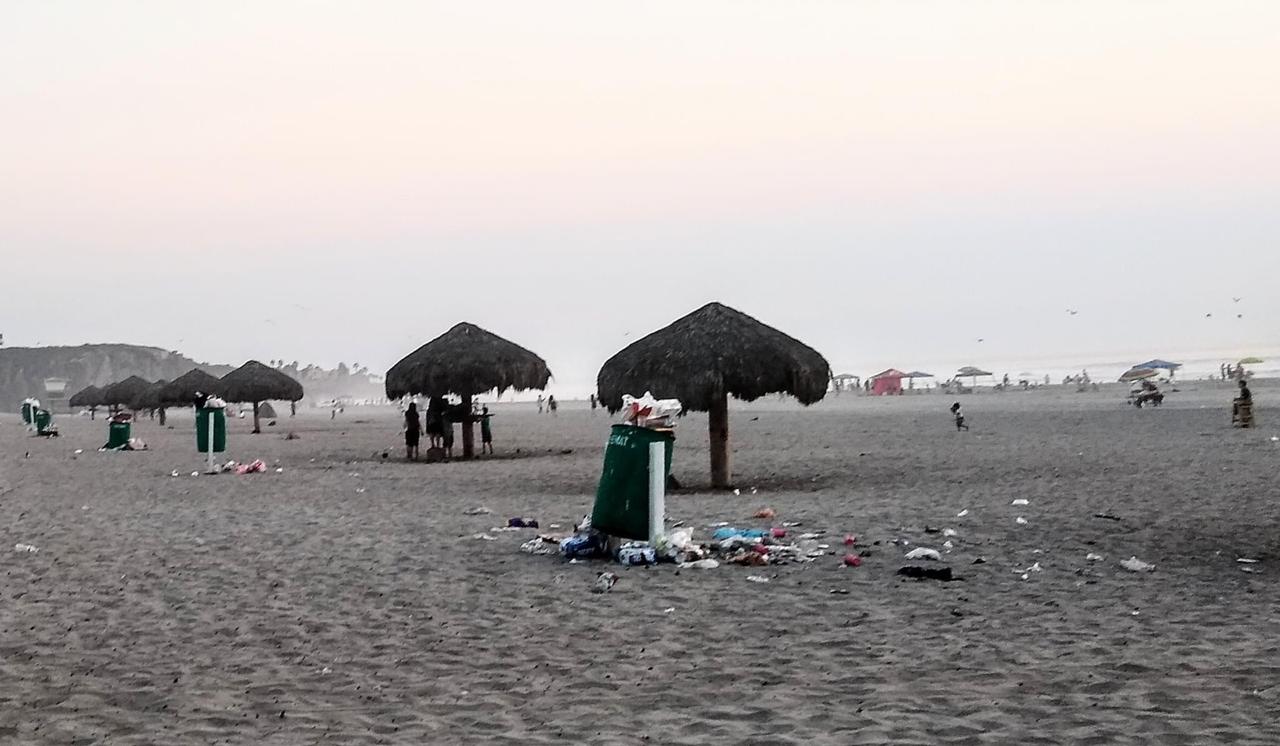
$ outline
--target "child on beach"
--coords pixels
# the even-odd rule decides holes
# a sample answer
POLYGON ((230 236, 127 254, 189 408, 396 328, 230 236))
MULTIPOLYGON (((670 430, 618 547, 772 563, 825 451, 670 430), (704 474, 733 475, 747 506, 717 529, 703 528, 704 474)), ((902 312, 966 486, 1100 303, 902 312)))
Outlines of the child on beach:
POLYGON ((959 402, 955 402, 951 407, 950 410, 953 415, 957 431, 967 431, 971 428, 965 423, 965 417, 963 413, 959 402))

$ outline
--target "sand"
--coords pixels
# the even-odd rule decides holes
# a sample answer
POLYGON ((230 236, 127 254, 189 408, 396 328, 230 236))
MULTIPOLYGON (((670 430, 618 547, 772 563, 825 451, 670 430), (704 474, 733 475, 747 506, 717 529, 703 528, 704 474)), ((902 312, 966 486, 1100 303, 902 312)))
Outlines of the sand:
MULTIPOLYGON (((0 417, 0 743, 885 743, 1276 743, 1280 738, 1280 442, 1280 389, 1256 387, 1260 430, 1230 430, 1226 386, 1187 385, 1157 411, 1124 407, 1120 390, 1084 395, 1060 390, 965 396, 972 433, 954 433, 942 396, 871 400, 847 395, 806 410, 772 400, 734 408, 735 471, 742 496, 693 491, 669 497, 671 518, 702 527, 721 520, 745 525, 762 505, 811 531, 854 532, 873 554, 857 569, 842 569, 837 558, 764 570, 768 585, 745 581, 760 569, 630 569, 520 554, 517 546, 533 532, 497 533, 495 542, 470 538, 517 515, 567 526, 590 509, 608 420, 568 403, 556 418, 499 405, 494 427, 503 459, 443 465, 403 464, 395 411, 350 409, 338 422, 309 412, 253 437, 245 420, 233 422, 231 458, 268 460, 267 475, 197 477, 190 416, 175 412, 169 431, 143 420, 134 430, 154 447, 143 453, 97 453, 107 425, 63 415, 61 440, 30 439, 12 415, 0 417), (942 545, 926 526, 958 532, 946 561, 964 582, 908 581, 895 576, 907 547, 942 545), (598 571, 622 575, 613 593, 587 593, 598 571), (1154 573, 1127 573, 1117 562, 1134 555, 1158 566, 1154 573), (493 509, 488 517, 464 514, 478 504, 493 509), (16 542, 36 545, 38 553, 13 552, 16 542), (1261 560, 1244 573, 1237 557, 1261 560)), ((675 471, 693 487, 707 482, 704 418, 684 420, 675 471)))

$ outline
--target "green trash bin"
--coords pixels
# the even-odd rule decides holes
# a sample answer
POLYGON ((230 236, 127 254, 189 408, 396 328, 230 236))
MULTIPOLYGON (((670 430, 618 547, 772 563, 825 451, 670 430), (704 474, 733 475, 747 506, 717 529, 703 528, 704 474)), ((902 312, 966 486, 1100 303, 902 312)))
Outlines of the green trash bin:
POLYGON ((21 411, 23 424, 26 425, 30 425, 34 424, 34 416, 36 407, 32 401, 28 400, 23 402, 21 411))
POLYGON ((627 425, 614 425, 606 449, 603 469, 592 513, 592 527, 609 535, 643 541, 649 539, 649 449, 652 442, 665 442, 666 449, 664 480, 670 473, 675 438, 672 432, 627 425))
POLYGON ((197 449, 199 453, 209 453, 210 415, 212 415, 213 433, 213 452, 220 453, 226 451, 226 422, 224 408, 198 408, 196 419, 197 449))
POLYGON ((131 422, 120 422, 112 421, 109 425, 109 439, 105 447, 107 450, 119 449, 127 445, 131 437, 131 422))
POLYGON ((43 409, 37 409, 34 415, 34 421, 38 435, 45 435, 48 431, 52 422, 52 413, 43 409))

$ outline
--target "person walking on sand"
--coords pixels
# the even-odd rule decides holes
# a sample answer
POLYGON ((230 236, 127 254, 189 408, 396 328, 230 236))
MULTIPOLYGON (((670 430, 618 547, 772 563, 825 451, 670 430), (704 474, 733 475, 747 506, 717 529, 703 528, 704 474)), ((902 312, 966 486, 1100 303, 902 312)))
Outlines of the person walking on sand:
POLYGON ((962 411, 960 402, 956 402, 951 406, 950 410, 953 415, 957 431, 969 431, 969 427, 965 422, 965 417, 962 411))
POLYGON ((404 430, 406 447, 406 459, 416 461, 419 454, 419 445, 421 433, 421 424, 416 403, 411 402, 405 414, 404 430))
POLYGON ((491 425, 491 415, 487 406, 484 406, 481 411, 480 419, 482 447, 482 455, 486 454, 493 455, 493 439, 491 425))

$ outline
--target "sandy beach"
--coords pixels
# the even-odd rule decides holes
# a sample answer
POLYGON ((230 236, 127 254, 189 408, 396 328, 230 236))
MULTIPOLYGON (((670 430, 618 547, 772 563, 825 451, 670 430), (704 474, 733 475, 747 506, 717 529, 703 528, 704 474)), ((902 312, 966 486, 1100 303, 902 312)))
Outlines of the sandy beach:
POLYGON ((750 516, 764 506, 837 544, 849 532, 871 553, 861 568, 845 569, 835 555, 808 564, 704 571, 566 563, 517 551, 534 532, 488 532, 516 515, 568 528, 591 508, 609 417, 568 402, 554 419, 522 404, 494 407, 498 459, 440 465, 404 464, 396 410, 348 410, 338 421, 311 410, 253 437, 247 419, 233 422, 229 459, 268 461, 265 475, 199 477, 189 413, 174 411, 167 430, 146 419, 134 426, 148 452, 99 453, 107 423, 62 415, 59 440, 31 439, 13 414, 0 417, 0 743, 316 743, 618 743, 956 744, 1275 743, 1280 739, 1280 441, 1280 388, 1257 383, 1258 430, 1229 428, 1230 386, 1188 383, 1159 409, 1126 408, 1121 387, 1088 394, 1059 389, 963 397, 972 432, 955 433, 942 396, 838 397, 806 409, 773 399, 733 408, 734 468, 741 495, 698 491, 709 479, 704 415, 681 422, 674 470, 689 489, 668 497, 669 516, 707 534, 710 523, 768 526, 750 516), (942 548, 943 536, 926 528, 956 531, 945 560, 963 582, 910 581, 895 576, 909 547, 942 548), (603 569, 622 575, 612 593, 592 596, 587 589, 603 569), (1153 573, 1127 573, 1117 563, 1133 555, 1157 566, 1153 573))

